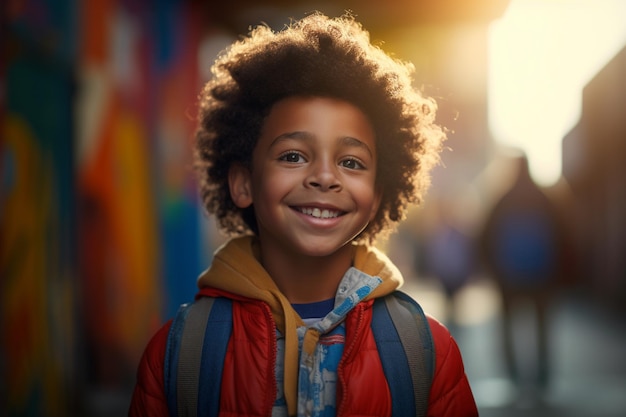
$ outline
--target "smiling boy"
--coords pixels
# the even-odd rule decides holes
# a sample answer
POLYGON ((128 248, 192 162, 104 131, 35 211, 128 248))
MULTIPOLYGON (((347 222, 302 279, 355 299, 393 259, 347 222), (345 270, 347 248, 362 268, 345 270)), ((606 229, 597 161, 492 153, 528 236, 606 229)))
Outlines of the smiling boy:
MULTIPOLYGON (((402 283, 402 276, 386 256, 372 246, 375 238, 403 218, 409 204, 419 201, 428 184, 428 172, 436 158, 445 133, 434 122, 435 104, 411 88, 411 66, 395 60, 370 43, 368 35, 349 15, 334 20, 314 13, 278 33, 259 26, 219 57, 213 68, 214 77, 203 89, 197 147, 202 196, 207 211, 215 215, 222 229, 234 237, 216 252, 211 267, 198 278, 199 292, 197 298, 226 298, 232 302, 232 326, 219 383, 218 415, 229 416, 392 416, 392 398, 371 325, 374 300, 391 295, 402 283)), ((457 346, 446 329, 432 317, 427 318, 436 358, 426 416, 476 416, 477 412, 457 346)), ((164 372, 170 321, 150 341, 140 365, 129 415, 164 416, 176 414, 167 398, 164 372)))

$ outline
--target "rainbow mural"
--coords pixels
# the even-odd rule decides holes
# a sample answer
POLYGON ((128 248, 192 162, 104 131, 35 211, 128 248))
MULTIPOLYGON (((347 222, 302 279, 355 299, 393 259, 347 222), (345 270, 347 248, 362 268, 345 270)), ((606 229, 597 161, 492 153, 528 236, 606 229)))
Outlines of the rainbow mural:
POLYGON ((6 94, 1 124, 2 140, 0 147, 0 299, 2 343, 0 349, 2 365, 2 406, 6 408, 6 415, 63 415, 70 405, 75 384, 77 340, 75 330, 77 280, 75 268, 74 247, 75 212, 73 204, 71 132, 71 79, 62 61, 40 62, 30 49, 25 49, 5 69, 6 94))
POLYGON ((191 168, 191 144, 194 127, 194 103, 200 87, 197 59, 201 23, 189 3, 170 0, 148 1, 97 0, 86 2, 64 1, 38 1, 13 3, 8 12, 7 58, 0 70, 5 95, 1 98, 0 187, 0 330, 4 336, 0 342, 0 415, 15 416, 97 415, 123 410, 130 394, 139 357, 152 334, 179 304, 193 298, 196 277, 209 261, 202 251, 202 218, 191 168))

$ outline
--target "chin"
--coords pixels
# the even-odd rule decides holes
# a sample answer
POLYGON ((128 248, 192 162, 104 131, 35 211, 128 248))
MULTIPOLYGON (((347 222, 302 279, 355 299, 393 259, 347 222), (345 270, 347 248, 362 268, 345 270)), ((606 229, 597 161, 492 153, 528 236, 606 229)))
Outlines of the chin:
POLYGON ((314 257, 326 257, 341 254, 342 250, 350 248, 350 240, 342 244, 322 244, 324 243, 316 244, 314 243, 300 246, 299 251, 302 255, 314 257))

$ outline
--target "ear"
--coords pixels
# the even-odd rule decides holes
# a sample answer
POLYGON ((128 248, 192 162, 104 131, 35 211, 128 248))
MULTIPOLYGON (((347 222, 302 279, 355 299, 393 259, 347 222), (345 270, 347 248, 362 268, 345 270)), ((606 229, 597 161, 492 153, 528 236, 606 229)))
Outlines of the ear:
POLYGON ((240 164, 233 164, 230 168, 228 173, 229 189, 231 197, 236 206, 240 208, 245 208, 251 205, 253 201, 252 197, 251 176, 250 171, 245 167, 240 164))
POLYGON ((380 188, 376 187, 375 191, 374 200, 370 214, 369 222, 370 221, 372 221, 375 217, 378 211, 382 198, 382 192, 380 188))

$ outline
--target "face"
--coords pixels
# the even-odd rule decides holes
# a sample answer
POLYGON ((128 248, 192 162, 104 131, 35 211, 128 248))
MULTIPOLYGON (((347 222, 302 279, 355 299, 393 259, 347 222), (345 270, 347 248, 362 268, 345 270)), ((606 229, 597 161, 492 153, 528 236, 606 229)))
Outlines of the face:
POLYGON ((230 174, 231 195, 238 206, 243 208, 253 203, 259 228, 259 237, 264 250, 273 248, 282 252, 313 256, 327 256, 342 248, 362 231, 376 214, 381 199, 375 188, 376 170, 376 148, 374 132, 367 118, 358 108, 347 102, 328 98, 309 98, 291 97, 275 104, 266 120, 253 154, 251 173, 241 167, 235 167, 230 174))

